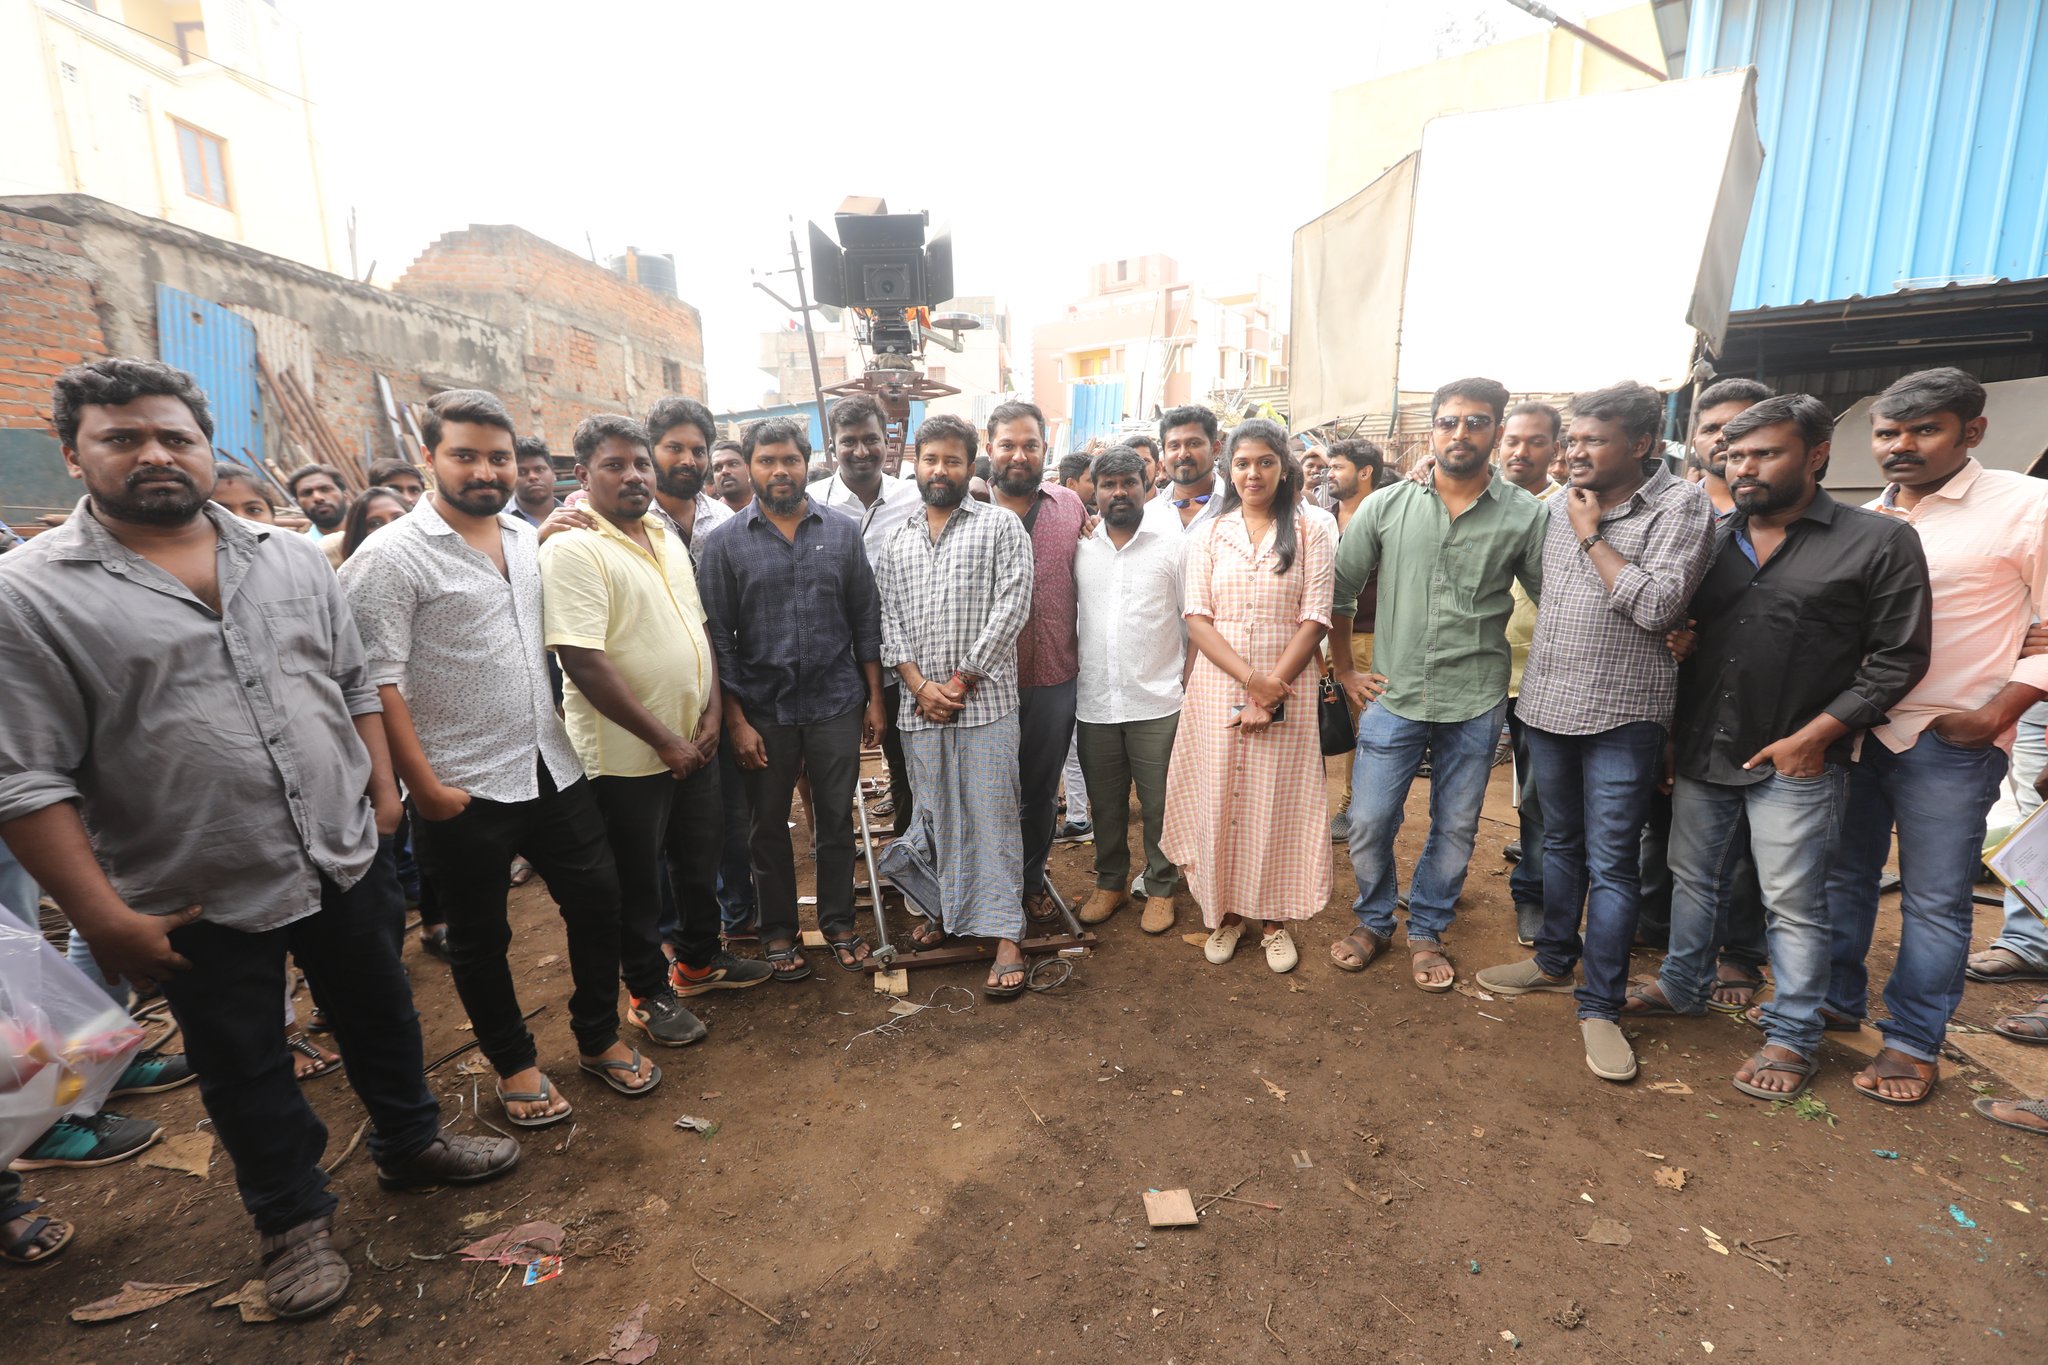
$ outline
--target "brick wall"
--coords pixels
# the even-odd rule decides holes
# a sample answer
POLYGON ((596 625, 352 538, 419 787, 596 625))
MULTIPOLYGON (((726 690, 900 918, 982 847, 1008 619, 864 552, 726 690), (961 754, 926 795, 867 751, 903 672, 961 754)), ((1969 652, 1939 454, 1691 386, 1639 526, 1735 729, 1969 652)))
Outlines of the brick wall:
POLYGON ((107 350, 95 304, 91 268, 75 229, 0 209, 0 428, 47 429, 51 379, 66 367, 107 350))
POLYGON ((576 422, 596 411, 643 415, 655 401, 673 391, 702 399, 705 394, 701 322, 695 307, 643 287, 515 226, 474 226, 442 236, 394 283, 393 291, 470 313, 523 334, 524 395, 505 394, 522 429, 542 435, 556 452, 565 453, 576 422))

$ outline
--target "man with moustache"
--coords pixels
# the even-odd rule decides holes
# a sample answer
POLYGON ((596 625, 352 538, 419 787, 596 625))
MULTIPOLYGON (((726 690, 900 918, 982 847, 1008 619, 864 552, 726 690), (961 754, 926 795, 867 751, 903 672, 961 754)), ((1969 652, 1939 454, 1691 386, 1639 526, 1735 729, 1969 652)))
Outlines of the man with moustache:
POLYGON ((752 501, 753 493, 741 442, 722 437, 712 448, 712 492, 733 512, 742 511, 752 501))
POLYGON ((516 482, 512 509, 533 528, 540 529, 565 505, 556 495, 557 472, 545 441, 536 436, 529 436, 516 441, 516 482))
MULTIPOLYGON (((55 380, 51 416, 68 470, 86 489, 69 520, 0 558, 0 836, 28 877, 59 900, 105 974, 162 987, 261 1246, 266 1303, 280 1319, 312 1317, 345 1296, 351 1272, 331 1236, 336 1201, 320 1163, 328 1133, 300 1091, 278 1016, 290 950, 318 993, 372 1126, 368 1145, 387 1188, 470 1183, 508 1171, 520 1157, 516 1141, 442 1134, 437 1102, 423 1079, 420 1028, 400 955, 405 916, 388 842, 400 815, 377 695, 343 591, 320 554, 299 537, 240 520, 209 500, 215 473, 209 405, 189 375, 155 362, 106 357, 66 371, 55 380)), ((20 1184, 0 1173, 0 1219, 11 1260, 42 1260, 70 1233, 13 1197, 20 1184)))
POLYGON ((446 912, 452 976, 512 1124, 533 1128, 566 1120, 572 1107, 540 1070, 510 971, 506 867, 517 853, 532 861, 562 911, 573 990, 568 1004, 582 1069, 627 1095, 649 1093, 662 1077, 658 1068, 619 1041, 616 1003, 620 960, 619 882, 595 794, 555 711, 543 642, 542 591, 535 532, 509 505, 514 492, 516 439, 510 415, 496 397, 476 390, 450 390, 429 399, 421 429, 436 487, 411 513, 384 528, 343 565, 340 578, 363 635, 370 679, 382 700, 395 770, 408 789, 417 858, 446 912))
POLYGON ((349 503, 342 475, 327 465, 312 464, 299 467, 286 478, 286 491, 310 522, 303 534, 317 542, 327 535, 341 531, 349 503))
POLYGON ((1062 767, 1074 734, 1078 667, 1073 566, 1077 547, 1091 514, 1075 492, 1045 479, 1046 429, 1041 411, 1030 402, 1012 401, 995 406, 987 424, 994 504, 1020 518, 1031 540, 1033 561, 1031 610, 1017 644, 1019 771, 1023 849, 1023 899, 1028 918, 1039 927, 1056 924, 1059 917, 1046 884, 1046 866, 1056 831, 1058 794, 1062 767))
POLYGON ((1877 912, 1879 883, 1896 828, 1903 881, 1899 954, 1885 988, 1885 1050, 1854 1080, 1859 1092, 1890 1104, 1919 1104, 1934 1090, 1946 1027, 1960 1001, 1973 917, 1971 889, 1980 863, 1986 817, 2004 778, 2016 724, 2027 710, 2048 695, 2048 656, 2019 657, 2029 623, 2048 613, 2048 482, 1984 467, 1970 454, 1986 433, 1984 387, 1960 369, 1944 367, 1906 375, 1880 394, 1872 407, 1872 449, 1890 484, 1870 507, 1915 529, 1926 557, 1932 589, 1931 664, 1926 674, 1865 738, 1850 772, 1842 839, 1828 879, 1828 915, 1833 938, 1831 979, 1823 1009, 1844 1024, 1864 1018, 1868 1003, 1867 957, 1877 912))
POLYGON ((1142 433, 1136 433, 1122 438, 1122 443, 1137 452, 1144 463, 1146 469, 1143 500, 1147 505, 1152 501, 1165 477, 1162 468, 1158 443, 1152 436, 1142 433))
POLYGON ((1715 467, 1728 478, 1734 509, 1717 527, 1715 559, 1691 601, 1700 641, 1681 671, 1675 726, 1676 763, 1670 855, 1675 890, 1668 952, 1654 984, 1629 989, 1627 1015, 1703 1014, 1716 984, 1714 957, 1734 894, 1738 850, 1750 853, 1761 886, 1776 984, 1770 1001, 1752 1013, 1767 1040, 1734 1077, 1735 1089, 1759 1099, 1788 1099, 1812 1079, 1824 1028, 1822 1004, 1829 977, 1828 870, 1838 842, 1848 770, 1861 731, 1885 723, 1887 713, 1927 671, 1931 630, 1929 581, 1919 539, 1906 523, 1837 504, 1818 486, 1829 464, 1833 420, 1824 404, 1805 394, 1758 400, 1715 427, 1715 467))
MULTIPOLYGON (((1508 879, 1517 922, 1517 942, 1532 947, 1542 919, 1543 821, 1526 731, 1516 705, 1537 618, 1537 605, 1516 583, 1512 588, 1514 608, 1507 627, 1511 656, 1507 719, 1518 779, 1517 807, 1519 839, 1509 844, 1504 853, 1517 864, 1508 879)), ((1506 415, 1499 444, 1501 473, 1506 481, 1547 502, 1561 487, 1550 476, 1551 463, 1561 455, 1562 417, 1554 406, 1527 400, 1515 405, 1506 415)))
POLYGON ((1148 504, 1146 515, 1167 526, 1177 523, 1182 530, 1190 530, 1209 519, 1216 495, 1215 464, 1220 426, 1216 414, 1205 408, 1191 405, 1171 408, 1159 419, 1163 469, 1170 480, 1170 491, 1148 504))
POLYGON ((777 981, 796 982, 812 972, 799 946, 796 874, 787 815, 800 773, 809 777, 814 814, 818 926, 841 969, 862 972, 870 949, 853 924, 853 799, 862 745, 876 743, 882 731, 881 622, 873 575, 858 522, 808 496, 804 477, 811 450, 802 425, 775 418, 748 428, 744 443, 756 495, 750 507, 707 537, 699 573, 709 632, 724 681, 725 724, 753 814, 749 845, 765 955, 777 981))
MULTIPOLYGON (((914 480, 897 478, 882 470, 888 451, 885 416, 878 402, 869 394, 853 394, 838 399, 829 411, 829 425, 838 465, 837 472, 817 490, 817 501, 856 520, 871 568, 894 531, 917 514, 922 505, 914 480)), ((884 725, 881 741, 891 786, 887 809, 875 808, 869 813, 893 820, 893 833, 900 836, 909 826, 914 800, 904 763, 902 740, 894 719, 899 708, 895 671, 884 670, 884 725)))
POLYGON ((1757 381, 1739 377, 1718 380, 1701 391, 1695 402, 1695 419, 1688 450, 1688 461, 1701 475, 1700 480, 1719 517, 1726 518, 1736 509, 1736 501, 1725 475, 1726 449, 1721 437, 1728 422, 1751 406, 1772 396, 1771 389, 1757 381))
POLYGON ((1350 852, 1359 893, 1353 908, 1359 927, 1330 947, 1331 962, 1344 971, 1361 971, 1391 943, 1398 882, 1392 854, 1410 786, 1427 752, 1431 760, 1430 829, 1410 887, 1407 933, 1413 981, 1427 992, 1448 992, 1456 975, 1443 941, 1467 872, 1492 758, 1501 730, 1511 658, 1504 628, 1512 610, 1511 583, 1518 580, 1540 601, 1545 507, 1530 494, 1498 477, 1489 464, 1509 394, 1492 379, 1467 378, 1440 387, 1431 400, 1433 466, 1424 481, 1403 480, 1369 498, 1351 518, 1337 551, 1330 650, 1341 686, 1363 710, 1352 780, 1350 852), (1372 671, 1351 666, 1351 637, 1360 591, 1379 572, 1372 671))
POLYGON ((680 1047, 704 1038, 707 1029, 678 999, 679 993, 757 986, 769 975, 766 966, 722 951, 714 863, 703 854, 723 840, 722 802, 715 763, 722 729, 719 678, 690 559, 665 517, 652 513, 659 475, 641 424, 623 415, 584 418, 573 435, 577 474, 595 527, 553 535, 539 551, 546 640, 565 672, 564 721, 605 822, 620 886, 621 973, 630 996, 628 1017, 658 1045, 680 1047), (675 912, 664 950, 663 870, 675 912))
POLYGON ((1144 861, 1142 930, 1156 936, 1172 928, 1179 871, 1160 850, 1169 762, 1180 716, 1186 651, 1182 579, 1185 537, 1144 518, 1146 466, 1131 447, 1116 447, 1096 457, 1092 470, 1102 520, 1098 533, 1079 542, 1074 565, 1079 647, 1076 742, 1090 807, 1113 816, 1096 832, 1094 858, 1098 885, 1078 915, 1083 924, 1104 923, 1126 903, 1130 872, 1127 811, 1132 787, 1137 787, 1144 861))
POLYGON ((386 487, 397 493, 404 502, 408 510, 419 502, 425 491, 424 478, 417 467, 403 460, 386 460, 372 465, 368 472, 369 487, 386 487))
POLYGON ((1013 999, 1025 990, 1020 819, 1017 641, 1030 615, 1034 574, 1031 536, 1013 514, 966 497, 979 437, 974 428, 955 416, 929 417, 916 434, 914 467, 924 510, 893 534, 876 567, 883 631, 882 663, 902 678, 900 726, 919 810, 907 834, 890 845, 879 866, 924 915, 911 932, 919 948, 936 946, 949 935, 995 937, 999 946, 985 987, 991 999, 1013 999))

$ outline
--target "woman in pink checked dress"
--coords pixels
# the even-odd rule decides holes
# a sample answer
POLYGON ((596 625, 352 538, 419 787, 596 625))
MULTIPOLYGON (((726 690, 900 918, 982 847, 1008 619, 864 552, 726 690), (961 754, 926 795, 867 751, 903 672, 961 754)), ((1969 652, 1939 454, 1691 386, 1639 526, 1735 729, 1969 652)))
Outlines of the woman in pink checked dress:
POLYGON ((1204 952, 1211 963, 1227 963, 1248 923, 1258 922, 1269 967, 1284 973, 1299 961, 1287 922, 1308 919, 1323 909, 1332 890, 1325 789, 1313 684, 1297 685, 1329 623, 1335 549, 1324 519, 1299 516, 1301 472, 1287 453, 1287 433, 1274 422, 1257 419, 1240 424, 1230 439, 1225 460, 1228 479, 1218 515, 1189 542, 1185 571, 1187 634, 1198 655, 1191 674, 1169 773, 1161 851, 1179 865, 1211 931, 1204 952))

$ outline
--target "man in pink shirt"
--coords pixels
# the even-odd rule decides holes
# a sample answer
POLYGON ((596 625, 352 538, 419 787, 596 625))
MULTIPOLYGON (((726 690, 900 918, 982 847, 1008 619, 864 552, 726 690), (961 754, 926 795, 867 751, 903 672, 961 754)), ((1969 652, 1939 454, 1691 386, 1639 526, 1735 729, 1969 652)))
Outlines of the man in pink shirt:
POLYGON ((1867 1012, 1867 958, 1877 909, 1878 885, 1896 824, 1903 883, 1899 953, 1884 992, 1886 1047, 1855 1080, 1859 1091, 1890 1104, 1918 1104, 1934 1089, 1946 1026, 1961 998, 1972 924, 1971 890, 1980 860, 1987 816, 2005 775, 2016 723, 2028 708, 2048 695, 2048 656, 2019 658, 2027 628, 2048 602, 2048 482, 1983 467, 1970 454, 1986 433, 1984 388, 1961 369, 1939 368, 1908 375, 1880 394, 1872 409, 1872 450, 1890 484, 1870 507, 1914 525, 1926 556, 1932 589, 1932 664, 1922 681, 1890 710, 1887 723, 1868 732, 1851 770, 1842 837, 1827 883, 1834 958, 1823 1023, 1833 1030, 1854 1027, 1867 1012))

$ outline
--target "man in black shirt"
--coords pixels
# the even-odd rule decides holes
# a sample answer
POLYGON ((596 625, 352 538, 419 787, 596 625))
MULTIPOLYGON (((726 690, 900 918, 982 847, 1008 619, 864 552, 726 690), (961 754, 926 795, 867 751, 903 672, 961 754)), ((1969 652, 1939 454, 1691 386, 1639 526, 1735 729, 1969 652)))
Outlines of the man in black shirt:
POLYGON ((1670 857, 1674 886, 1670 950, 1655 984, 1631 989, 1628 1014, 1703 1013, 1714 981, 1714 948, 1722 941, 1733 866, 1744 820, 1763 895, 1777 992, 1756 1014, 1768 1041, 1733 1078, 1741 1092, 1769 1100, 1798 1093, 1814 1073, 1830 967, 1826 877, 1842 819, 1847 769, 1857 733, 1876 725, 1928 670, 1932 596, 1918 535, 1907 524, 1837 503, 1818 485, 1828 466, 1832 419, 1824 405, 1806 394, 1762 400, 1729 421, 1724 433, 1734 512, 1717 527, 1714 559, 1692 602, 1699 644, 1682 671, 1674 729, 1677 760, 1670 857))

